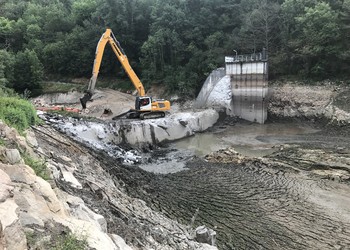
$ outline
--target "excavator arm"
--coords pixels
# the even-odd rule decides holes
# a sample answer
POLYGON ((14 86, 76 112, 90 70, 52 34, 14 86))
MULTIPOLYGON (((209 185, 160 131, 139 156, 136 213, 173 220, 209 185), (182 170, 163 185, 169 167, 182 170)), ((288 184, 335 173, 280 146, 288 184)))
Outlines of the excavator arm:
POLYGON ((131 81, 138 92, 138 96, 135 101, 135 109, 131 109, 131 110, 116 117, 119 117, 125 115, 129 118, 139 118, 143 119, 147 118, 164 117, 166 111, 170 110, 170 102, 166 100, 160 99, 153 99, 152 97, 146 96, 144 87, 140 80, 130 65, 127 57, 113 33, 110 29, 106 29, 105 33, 101 37, 97 45, 95 54, 95 58, 93 66, 92 76, 89 82, 89 85, 85 95, 80 99, 83 109, 87 108, 86 107, 86 103, 91 100, 95 90, 95 87, 104 52, 106 44, 109 43, 113 51, 121 64, 128 75, 131 81))
POLYGON ((127 57, 119 43, 115 37, 111 29, 106 29, 105 33, 101 37, 98 43, 96 48, 95 57, 93 65, 92 77, 90 79, 89 83, 88 88, 85 95, 80 100, 84 110, 86 108, 86 104, 92 97, 95 91, 95 87, 101 64, 106 44, 109 43, 113 51, 126 72, 137 91, 139 96, 145 96, 145 90, 143 85, 138 77, 130 65, 127 57))

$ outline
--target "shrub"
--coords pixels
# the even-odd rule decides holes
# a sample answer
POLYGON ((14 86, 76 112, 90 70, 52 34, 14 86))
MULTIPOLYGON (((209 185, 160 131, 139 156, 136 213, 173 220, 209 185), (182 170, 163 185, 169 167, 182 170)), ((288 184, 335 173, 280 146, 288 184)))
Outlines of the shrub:
POLYGON ((43 66, 38 58, 36 52, 32 50, 27 49, 22 52, 18 52, 16 55, 14 65, 14 75, 13 88, 19 93, 23 93, 27 89, 31 92, 33 96, 41 95, 42 89, 41 83, 43 76, 43 66))
POLYGON ((30 102, 19 98, 20 97, 2 97, 0 100, 0 119, 4 121, 8 125, 15 128, 20 132, 22 132, 30 126, 37 124, 38 120, 35 109, 30 102))
POLYGON ((29 126, 25 113, 21 109, 14 107, 8 107, 4 108, 0 108, 0 116, 3 121, 8 125, 15 128, 20 132, 22 132, 29 126))

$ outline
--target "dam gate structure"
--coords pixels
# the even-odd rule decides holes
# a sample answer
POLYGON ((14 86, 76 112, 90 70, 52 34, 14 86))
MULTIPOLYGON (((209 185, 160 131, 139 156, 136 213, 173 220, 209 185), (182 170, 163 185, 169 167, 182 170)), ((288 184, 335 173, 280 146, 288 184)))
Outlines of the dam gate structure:
POLYGON ((194 106, 197 108, 214 108, 220 111, 225 111, 228 116, 237 116, 245 120, 256 122, 262 124, 266 121, 267 117, 268 70, 268 58, 266 50, 261 51, 263 52, 243 55, 225 56, 225 68, 219 68, 215 70, 209 75, 196 99, 194 106))
POLYGON ((230 57, 229 56, 225 57, 225 63, 226 75, 230 76, 230 81, 232 93, 232 101, 231 105, 232 107, 231 111, 234 115, 246 120, 263 124, 267 118, 267 103, 268 81, 268 73, 267 54, 265 49, 261 53, 257 53, 246 55, 238 55, 230 57))

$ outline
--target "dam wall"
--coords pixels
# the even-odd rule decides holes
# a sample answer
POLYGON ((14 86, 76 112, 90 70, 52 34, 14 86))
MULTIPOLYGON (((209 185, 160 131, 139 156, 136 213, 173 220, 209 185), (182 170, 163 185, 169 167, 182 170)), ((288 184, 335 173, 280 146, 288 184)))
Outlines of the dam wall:
POLYGON ((261 53, 257 53, 244 55, 228 56, 225 57, 225 68, 220 68, 214 71, 209 75, 202 88, 196 100, 195 105, 196 108, 207 108, 211 107, 221 111, 225 111, 228 116, 236 116, 249 121, 260 123, 264 123, 267 118, 267 105, 268 83, 268 69, 267 54, 264 49, 261 53))

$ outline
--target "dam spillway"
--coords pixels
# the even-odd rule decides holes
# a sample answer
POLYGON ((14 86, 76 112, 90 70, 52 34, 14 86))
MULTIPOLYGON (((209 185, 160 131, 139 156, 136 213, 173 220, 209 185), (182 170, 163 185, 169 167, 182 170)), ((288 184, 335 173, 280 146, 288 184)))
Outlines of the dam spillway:
POLYGON ((267 54, 264 49, 263 52, 246 55, 225 56, 225 68, 220 68, 215 70, 209 75, 202 88, 196 100, 195 107, 200 108, 212 107, 226 111, 226 115, 236 116, 249 121, 260 123, 264 123, 267 118, 267 104, 268 82, 268 69, 267 54))

